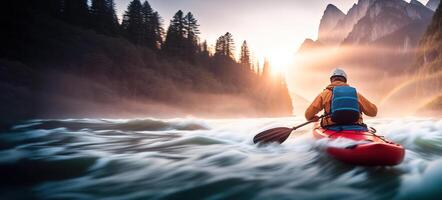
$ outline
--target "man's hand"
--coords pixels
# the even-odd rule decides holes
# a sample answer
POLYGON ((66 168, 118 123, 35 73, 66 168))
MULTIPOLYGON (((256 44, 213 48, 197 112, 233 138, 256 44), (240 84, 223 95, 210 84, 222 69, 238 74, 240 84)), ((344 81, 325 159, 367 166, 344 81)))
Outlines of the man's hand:
POLYGON ((318 122, 320 118, 316 115, 314 117, 309 120, 309 121, 314 122, 318 122))

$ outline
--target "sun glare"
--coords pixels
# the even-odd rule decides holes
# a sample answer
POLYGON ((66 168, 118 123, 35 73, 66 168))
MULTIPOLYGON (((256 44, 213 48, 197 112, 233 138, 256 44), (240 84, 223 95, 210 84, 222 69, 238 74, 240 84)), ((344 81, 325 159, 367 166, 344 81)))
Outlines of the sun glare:
POLYGON ((269 54, 269 59, 271 67, 272 74, 278 74, 287 72, 287 70, 290 65, 293 61, 293 55, 288 51, 274 51, 269 54))

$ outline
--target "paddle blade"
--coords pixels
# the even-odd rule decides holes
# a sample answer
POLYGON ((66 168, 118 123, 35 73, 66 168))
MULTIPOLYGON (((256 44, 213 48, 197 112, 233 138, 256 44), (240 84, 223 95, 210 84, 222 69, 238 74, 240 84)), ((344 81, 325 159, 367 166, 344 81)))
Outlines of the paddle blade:
POLYGON ((262 132, 258 134, 253 138, 253 142, 256 144, 257 143, 269 143, 274 142, 283 143, 288 137, 293 130, 292 128, 280 127, 276 128, 273 128, 262 132))

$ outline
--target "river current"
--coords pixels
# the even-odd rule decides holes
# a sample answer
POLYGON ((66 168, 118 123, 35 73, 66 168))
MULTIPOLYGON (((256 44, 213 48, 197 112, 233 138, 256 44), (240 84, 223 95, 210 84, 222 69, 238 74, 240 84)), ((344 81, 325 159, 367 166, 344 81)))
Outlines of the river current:
POLYGON ((323 140, 314 140, 311 134, 312 124, 295 131, 283 144, 272 144, 265 146, 258 146, 252 143, 253 136, 259 132, 273 127, 284 126, 290 127, 304 122, 302 118, 287 118, 233 119, 202 119, 192 118, 158 119, 153 118, 137 119, 70 119, 34 120, 22 122, 0 134, 0 199, 7 199, 328 199, 439 199, 442 195, 442 120, 427 118, 387 118, 366 120, 366 122, 377 129, 378 133, 393 141, 403 145, 406 149, 405 159, 400 165, 389 167, 365 167, 348 165, 335 160, 327 155, 323 148, 331 143, 323 140))

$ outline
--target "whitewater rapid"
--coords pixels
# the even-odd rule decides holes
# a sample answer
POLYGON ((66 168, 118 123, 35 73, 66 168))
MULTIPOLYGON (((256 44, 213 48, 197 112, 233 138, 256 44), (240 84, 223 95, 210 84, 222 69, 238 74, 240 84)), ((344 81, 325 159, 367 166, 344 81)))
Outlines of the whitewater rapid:
POLYGON ((423 199, 438 199, 442 194, 442 120, 427 118, 390 118, 366 120, 367 124, 376 128, 380 134, 395 142, 403 145, 406 149, 405 159, 400 165, 389 167, 361 167, 344 164, 329 157, 324 151, 324 147, 331 145, 347 145, 349 141, 332 142, 325 140, 315 141, 310 134, 312 126, 304 127, 294 132, 282 145, 276 144, 258 146, 252 143, 253 136, 259 132, 273 127, 284 126, 290 127, 304 122, 302 118, 293 117, 287 118, 233 119, 219 119, 215 120, 191 118, 161 119, 148 118, 144 119, 75 119, 33 120, 20 123, 7 131, 0 133, 0 194, 7 199, 99 199, 103 198, 118 199, 423 199))

